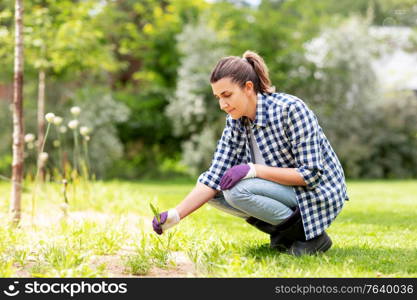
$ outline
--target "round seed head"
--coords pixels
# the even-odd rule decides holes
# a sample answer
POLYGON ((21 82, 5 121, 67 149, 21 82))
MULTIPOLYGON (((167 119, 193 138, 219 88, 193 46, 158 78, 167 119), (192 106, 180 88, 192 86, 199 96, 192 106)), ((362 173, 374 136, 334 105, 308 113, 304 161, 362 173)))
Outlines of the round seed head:
POLYGON ((26 143, 29 143, 34 141, 35 139, 35 135, 31 133, 29 133, 25 135, 24 140, 26 143))
POLYGON ((66 133, 67 131, 67 127, 65 126, 60 126, 59 130, 61 134, 62 133, 66 133))
POLYGON ((45 115, 45 119, 46 119, 48 123, 52 123, 53 122, 55 117, 54 113, 48 113, 45 115))
POLYGON ((74 130, 78 127, 79 123, 78 120, 72 120, 68 123, 68 127, 73 130, 74 130))
POLYGON ((48 153, 44 152, 43 152, 39 154, 39 158, 41 162, 45 162, 48 158, 48 153))
POLYGON ((62 123, 63 119, 61 117, 57 116, 56 115, 53 121, 54 124, 58 126, 62 123))
POLYGON ((81 111, 80 107, 76 106, 75 106, 70 109, 72 110, 70 110, 72 115, 77 116, 79 115, 81 111))
POLYGON ((80 131, 81 135, 86 136, 90 133, 90 128, 89 128, 86 126, 82 126, 80 129, 80 131))

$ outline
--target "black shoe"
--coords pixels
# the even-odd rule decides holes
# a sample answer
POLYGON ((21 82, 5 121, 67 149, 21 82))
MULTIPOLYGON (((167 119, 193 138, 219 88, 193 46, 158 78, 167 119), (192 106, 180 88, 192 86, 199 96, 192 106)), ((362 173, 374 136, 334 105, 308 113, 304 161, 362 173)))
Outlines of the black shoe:
POLYGON ((279 224, 275 226, 276 232, 280 232, 281 235, 294 242, 295 241, 305 241, 305 236, 300 212, 299 207, 295 207, 291 216, 286 219, 279 224))
POLYGON ((270 247, 280 252, 288 252, 294 241, 289 239, 282 235, 282 233, 278 231, 270 235, 270 247))
POLYGON ((325 231, 320 235, 307 241, 306 242, 304 229, 300 212, 299 207, 295 207, 293 211, 292 215, 278 225, 272 225, 256 218, 250 217, 246 220, 249 224, 266 233, 270 234, 270 247, 282 252, 286 252, 295 256, 306 255, 304 254, 310 255, 327 251, 332 245, 332 241, 325 231))
POLYGON ((294 207, 292 215, 277 225, 275 227, 275 232, 271 234, 271 241, 270 246, 275 249, 281 252, 289 252, 290 249, 293 243, 298 240, 305 240, 304 230, 300 231, 299 228, 303 226, 302 223, 299 207, 294 207))
POLYGON ((250 217, 246 219, 246 222, 255 227, 259 230, 270 235, 270 247, 279 251, 280 252, 287 252, 290 248, 292 244, 295 240, 289 239, 281 234, 280 230, 282 227, 281 223, 277 225, 273 225, 258 219, 254 217, 250 217))
POLYGON ((323 233, 316 237, 307 241, 296 241, 294 242, 289 250, 289 253, 295 256, 308 255, 313 255, 313 254, 326 252, 332 246, 332 242, 330 238, 325 231, 323 233))
POLYGON ((248 217, 246 220, 246 222, 255 227, 259 230, 265 233, 270 234, 274 232, 275 230, 275 226, 273 225, 258 219, 254 217, 248 217))
POLYGON ((324 232, 320 235, 314 238, 307 241, 305 238, 305 234, 301 216, 298 206, 292 215, 286 220, 281 224, 279 229, 282 235, 287 238, 294 241, 289 250, 288 253, 295 256, 298 256, 306 254, 310 255, 326 251, 332 246, 332 242, 329 236, 324 232))
POLYGON ((281 233, 277 231, 277 226, 268 223, 258 219, 254 217, 250 217, 246 219, 246 222, 255 227, 259 230, 270 235, 270 247, 277 250, 281 252, 285 252, 289 250, 291 246, 293 241, 289 240, 285 237, 280 234, 281 233))

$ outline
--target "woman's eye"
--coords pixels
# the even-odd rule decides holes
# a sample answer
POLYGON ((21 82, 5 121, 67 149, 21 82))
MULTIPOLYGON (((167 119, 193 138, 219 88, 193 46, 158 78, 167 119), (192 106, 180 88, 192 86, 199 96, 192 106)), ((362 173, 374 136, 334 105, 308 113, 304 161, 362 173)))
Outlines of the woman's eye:
POLYGON ((232 95, 224 95, 221 97, 215 96, 215 98, 219 101, 223 98, 228 98, 232 95))

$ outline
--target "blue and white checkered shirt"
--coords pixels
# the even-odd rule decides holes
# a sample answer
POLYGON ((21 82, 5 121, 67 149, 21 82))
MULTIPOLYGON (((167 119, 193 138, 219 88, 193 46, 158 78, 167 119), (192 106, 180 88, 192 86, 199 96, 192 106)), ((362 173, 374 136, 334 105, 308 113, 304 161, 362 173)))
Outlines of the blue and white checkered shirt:
MULTIPOLYGON (((301 175, 308 186, 294 186, 307 240, 319 235, 329 226, 339 213, 344 205, 344 201, 348 199, 343 169, 335 153, 321 128, 315 115, 302 100, 289 94, 281 93, 264 94, 258 93, 257 98, 257 106, 256 117, 252 125, 253 133, 266 164, 273 167, 295 168, 301 175)), ((247 128, 248 124, 246 116, 236 120, 227 115, 226 125, 217 146, 212 163, 209 169, 198 177, 198 181, 216 190, 221 190, 219 184, 224 172, 233 166, 251 162, 250 142, 247 128)))

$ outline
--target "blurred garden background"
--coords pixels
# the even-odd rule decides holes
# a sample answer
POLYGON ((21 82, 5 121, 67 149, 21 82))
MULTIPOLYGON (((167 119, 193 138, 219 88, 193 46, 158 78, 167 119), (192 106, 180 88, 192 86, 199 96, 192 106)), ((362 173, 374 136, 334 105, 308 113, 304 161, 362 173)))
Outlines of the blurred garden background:
MULTIPOLYGON (((34 202, 38 200, 38 218, 70 211, 91 211, 82 218, 89 220, 85 226, 60 224, 58 229, 33 238, 30 232, 0 231, 0 276, 107 276, 101 260, 98 269, 91 269, 86 257, 115 254, 125 246, 142 245, 135 256, 128 256, 124 261, 128 274, 147 274, 131 271, 167 251, 166 241, 146 252, 144 241, 159 240, 138 234, 127 227, 107 231, 109 224, 120 226, 129 223, 142 228, 151 216, 148 204, 157 197, 163 210, 178 203, 192 187, 198 175, 209 167, 217 141, 224 127, 226 115, 219 108, 209 83, 210 72, 219 58, 231 55, 241 56, 247 49, 259 53, 268 65, 272 82, 278 91, 299 96, 314 110, 324 131, 343 165, 352 202, 333 228, 337 246, 333 256, 297 261, 291 257, 277 258, 260 245, 267 240, 231 218, 205 209, 197 213, 204 221, 198 225, 192 215, 188 220, 197 230, 209 225, 221 232, 223 224, 230 224, 230 235, 216 241, 212 232, 204 232, 199 236, 191 229, 178 230, 174 247, 177 252, 182 249, 195 264, 204 261, 203 276, 213 275, 304 276, 385 276, 415 276, 417 272, 415 245, 411 238, 416 235, 417 121, 417 5, 414 0, 232 0, 226 1, 202 0, 24 0, 24 70, 23 107, 25 139, 23 199, 23 213, 35 214, 34 202), (40 152, 44 152, 41 177, 50 185, 36 183, 40 152), (196 239, 213 241, 212 245, 199 253, 196 239), (233 241, 234 229, 246 232, 239 240, 233 241), (105 223, 97 214, 102 214, 119 218, 105 223), (120 217, 135 212, 135 223, 120 217), (282 269, 270 269, 270 260, 280 263, 282 269), (54 113, 55 118, 49 123, 43 118, 46 113, 54 113), (330 261, 334 267, 320 269, 321 263, 330 261), (38 141, 49 130, 43 149, 38 141), (355 232, 366 232, 365 237, 354 236, 355 232), (75 168, 81 177, 69 175, 75 168), (367 216, 360 207, 370 208, 367 216), (242 240, 251 240, 251 244, 241 244, 242 240), (57 234, 56 239, 42 237, 57 234), (236 269, 224 268, 235 263, 236 269), (59 235, 69 237, 60 241, 59 235), (391 239, 398 236, 397 244, 391 239)), ((0 209, 4 216, 9 208, 12 171, 12 118, 14 43, 14 0, 0 0, 0 209)))
MULTIPOLYGON (((92 171, 101 179, 168 178, 173 175, 194 176, 209 166, 215 145, 224 125, 225 115, 218 109, 208 79, 211 70, 220 57, 228 55, 242 55, 247 48, 262 55, 270 69, 271 80, 279 91, 296 95, 312 107, 339 157, 348 178, 417 178, 417 42, 416 33, 417 5, 411 0, 350 1, 346 0, 296 1, 216 1, 188 0, 105 1, 91 0, 73 1, 35 0, 24 2, 24 105, 25 133, 37 134, 37 109, 40 74, 45 78, 45 113, 52 112, 63 117, 65 126, 71 119, 69 107, 80 106, 80 122, 91 128, 90 153, 92 171)), ((11 147, 12 127, 11 106, 13 77, 14 1, 1 0, 0 8, 0 175, 10 177, 12 157, 11 147)), ((55 136, 51 133, 44 151, 53 154, 55 136)), ((25 172, 33 172, 30 165, 35 162, 28 148, 25 172)), ((52 154, 46 168, 50 172, 59 164, 52 154)), ((72 141, 71 132, 62 136, 68 146, 72 141)))

